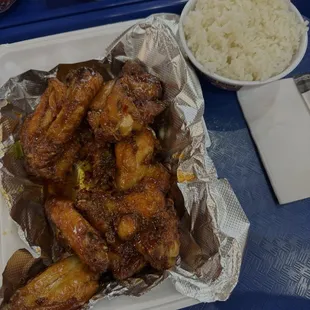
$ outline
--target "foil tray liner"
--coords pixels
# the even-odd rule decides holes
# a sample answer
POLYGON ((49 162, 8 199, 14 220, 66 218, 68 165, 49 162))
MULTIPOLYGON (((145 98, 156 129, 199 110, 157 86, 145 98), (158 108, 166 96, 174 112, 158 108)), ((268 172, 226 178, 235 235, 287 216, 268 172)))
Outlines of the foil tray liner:
POLYGON ((210 142, 204 121, 204 101, 200 84, 195 72, 187 61, 178 44, 178 28, 179 16, 172 14, 156 14, 131 27, 113 42, 102 57, 82 63, 60 65, 48 72, 31 70, 9 80, 0 90, 0 128, 1 184, 0 188, 10 210, 11 217, 19 227, 20 237, 39 254, 40 258, 34 258, 23 251, 16 252, 8 264, 3 276, 2 299, 5 303, 16 289, 32 275, 34 269, 38 271, 38 259, 41 266, 46 265, 59 258, 59 249, 48 226, 43 209, 44 198, 42 185, 31 182, 24 169, 22 156, 18 150, 18 142, 21 125, 26 116, 32 113, 47 85, 48 78, 56 76, 62 81, 70 69, 85 66, 89 66, 100 72, 106 80, 116 77, 119 73, 124 62, 129 59, 137 59, 144 63, 150 72, 160 78, 165 87, 165 99, 170 105, 158 126, 159 138, 162 144, 165 161, 177 179, 177 185, 175 189, 175 204, 180 217, 181 249, 177 264, 173 269, 162 272, 150 271, 120 282, 109 278, 102 281, 101 290, 83 309, 89 309, 100 299, 124 295, 140 296, 169 276, 179 293, 203 302, 210 302, 227 299, 237 283, 243 254, 250 224, 227 180, 218 178, 213 162, 208 155, 206 147, 210 142), (16 279, 16 274, 22 275, 16 279))

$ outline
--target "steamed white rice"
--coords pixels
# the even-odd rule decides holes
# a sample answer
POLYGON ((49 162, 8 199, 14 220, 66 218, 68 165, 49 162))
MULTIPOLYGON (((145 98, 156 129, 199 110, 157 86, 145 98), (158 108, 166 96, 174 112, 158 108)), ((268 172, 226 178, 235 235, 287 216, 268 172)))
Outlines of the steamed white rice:
POLYGON ((198 61, 211 73, 215 73, 221 76, 236 80, 251 81, 260 81, 265 80, 284 71, 290 64, 294 55, 299 48, 301 38, 308 30, 306 22, 301 22, 296 14, 290 10, 290 0, 198 0, 195 7, 184 20, 184 31, 188 46, 198 61))

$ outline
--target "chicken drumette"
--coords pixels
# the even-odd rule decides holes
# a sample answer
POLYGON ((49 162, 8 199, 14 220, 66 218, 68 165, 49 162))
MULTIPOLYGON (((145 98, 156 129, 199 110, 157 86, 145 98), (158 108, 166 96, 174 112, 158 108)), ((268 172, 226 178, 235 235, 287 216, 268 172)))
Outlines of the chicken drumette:
POLYGON ((65 84, 54 78, 49 80, 48 87, 42 96, 39 104, 33 114, 28 117, 24 123, 21 132, 21 142, 25 157, 25 165, 28 172, 32 175, 49 180, 58 181, 63 181, 67 173, 71 168, 80 147, 79 141, 75 133, 83 118, 92 100, 99 90, 103 82, 101 75, 88 68, 81 68, 70 73, 65 84))
POLYGON ((165 109, 166 105, 160 100, 162 97, 162 85, 158 78, 146 72, 142 66, 134 62, 127 61, 123 68, 122 76, 115 80, 107 82, 101 89, 91 105, 88 114, 88 121, 93 130, 98 141, 103 141, 114 142, 119 141, 124 137, 130 136, 132 132, 141 130, 144 126, 153 122, 155 117, 165 109))

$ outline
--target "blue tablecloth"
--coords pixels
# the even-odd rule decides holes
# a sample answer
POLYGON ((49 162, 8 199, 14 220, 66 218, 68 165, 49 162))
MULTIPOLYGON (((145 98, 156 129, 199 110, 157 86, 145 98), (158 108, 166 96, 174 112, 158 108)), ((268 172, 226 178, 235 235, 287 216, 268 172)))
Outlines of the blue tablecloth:
MULTIPOLYGON (((251 223, 249 237, 243 261, 240 280, 230 299, 224 303, 202 304, 190 307, 191 310, 227 309, 232 310, 249 309, 310 309, 310 271, 310 203, 310 199, 283 206, 278 205, 240 109, 235 93, 218 89, 210 85, 198 72, 203 90, 206 103, 205 117, 212 141, 212 145, 209 152, 215 163, 219 176, 227 178, 230 182, 237 196, 251 223)), ((52 18, 44 9, 44 20, 35 23, 35 14, 25 16, 24 20, 28 20, 26 25, 18 26, 18 23, 23 23, 23 18, 13 10, 4 14, 0 23, 0 43, 13 42, 30 38, 130 19, 145 17, 150 14, 160 12, 169 12, 180 13, 186 0, 161 0, 147 1, 129 0, 126 7, 111 7, 92 10, 82 14, 82 4, 67 6, 58 1, 52 18), (71 16, 64 18, 56 16, 60 11, 71 16), (66 10, 81 10, 70 14, 66 10), (5 16, 12 20, 4 20, 5 16)), ((310 48, 302 62, 293 74, 305 73, 310 71, 310 48)), ((294 2, 304 15, 310 16, 310 4, 308 0, 295 0, 294 2)), ((84 3, 85 7, 94 4, 84 3)), ((45 1, 35 4, 40 6, 45 1)), ((110 4, 114 1, 107 0, 110 4)))

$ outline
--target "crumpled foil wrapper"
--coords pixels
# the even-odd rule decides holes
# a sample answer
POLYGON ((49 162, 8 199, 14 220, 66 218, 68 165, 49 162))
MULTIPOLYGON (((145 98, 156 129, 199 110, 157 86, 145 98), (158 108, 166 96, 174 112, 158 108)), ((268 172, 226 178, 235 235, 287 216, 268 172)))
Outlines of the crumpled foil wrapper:
MULTIPOLYGON (((101 73, 106 80, 117 76, 124 62, 128 59, 138 59, 146 65, 150 73, 159 77, 165 86, 165 98, 170 104, 159 126, 159 137, 162 143, 164 156, 178 182, 175 191, 175 202, 180 218, 181 246, 180 257, 176 267, 163 273, 157 272, 141 274, 120 283, 110 278, 103 282, 101 291, 84 308, 89 309, 98 300, 104 298, 112 298, 123 294, 137 296, 141 295, 169 276, 179 293, 205 302, 210 302, 227 299, 238 281, 242 257, 248 233, 249 223, 241 207, 228 182, 217 178, 216 170, 207 152, 206 145, 210 142, 203 119, 204 109, 204 101, 200 84, 196 74, 183 55, 177 41, 179 16, 171 14, 160 14, 152 16, 130 28, 112 43, 107 50, 106 57, 82 63, 69 65, 60 65, 48 72, 31 70, 9 80, 0 90, 0 99, 1 117, 0 121, 1 135, 0 155, 1 159, 1 190, 9 206, 12 219, 17 223, 22 238, 45 259, 48 264, 57 259, 58 251, 56 243, 48 227, 43 208, 44 199, 42 186, 34 183, 28 178, 23 166, 23 161, 18 151, 18 144, 20 128, 25 117, 33 111, 46 87, 48 79, 53 76, 63 79, 69 70, 83 65, 92 67, 101 73)), ((4 286, 10 274, 6 271, 4 286)))

